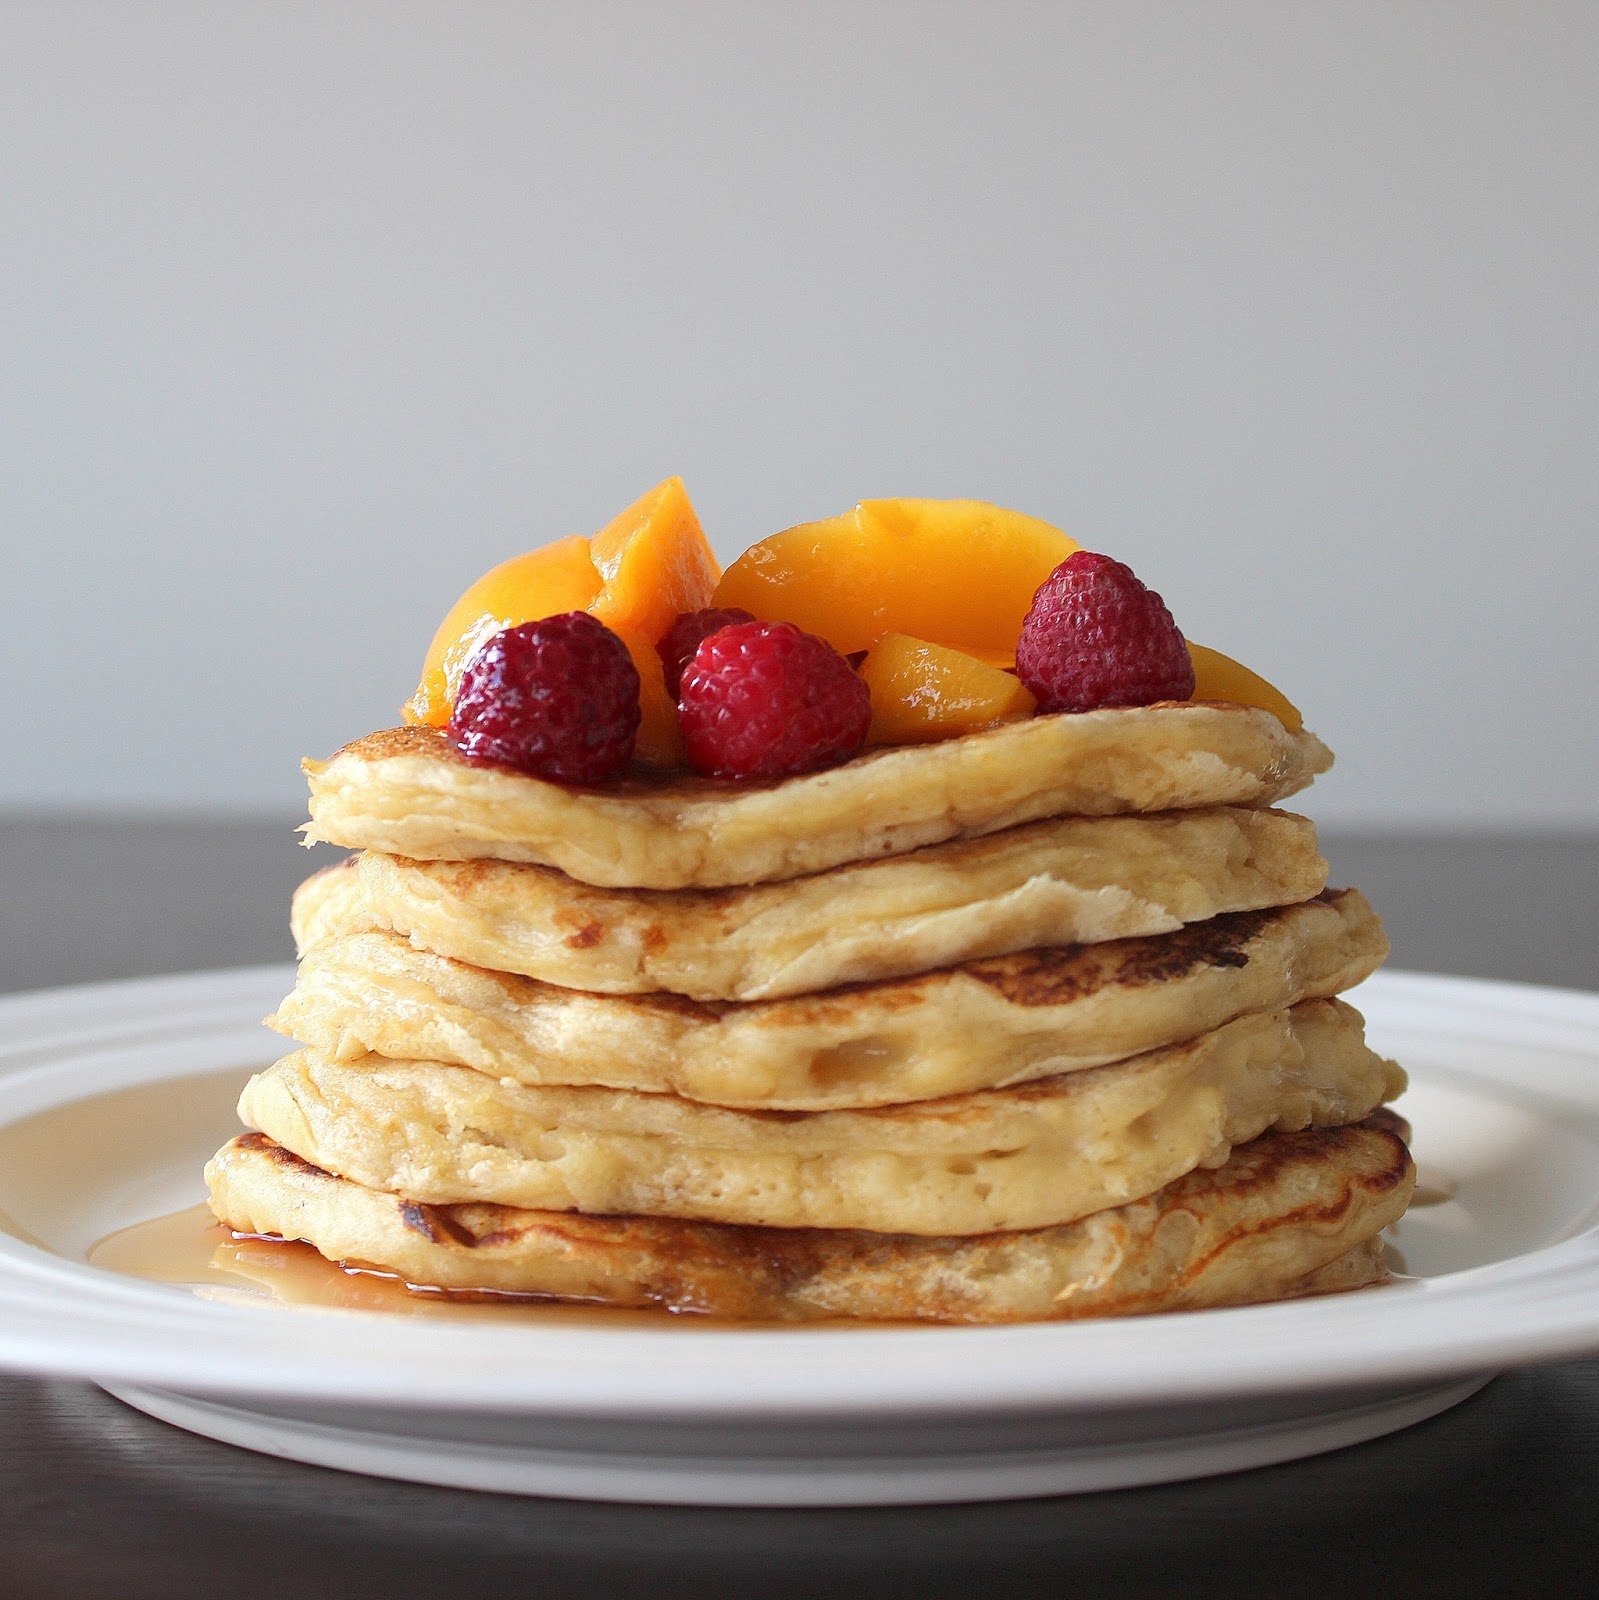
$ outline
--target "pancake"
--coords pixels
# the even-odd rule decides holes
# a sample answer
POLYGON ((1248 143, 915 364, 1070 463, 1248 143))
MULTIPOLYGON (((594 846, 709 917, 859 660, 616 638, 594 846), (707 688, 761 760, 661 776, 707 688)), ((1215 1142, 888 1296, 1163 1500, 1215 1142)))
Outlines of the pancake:
POLYGON ((393 933, 360 933, 316 942, 301 962, 296 986, 268 1024, 338 1061, 374 1054, 448 1062, 525 1084, 595 1085, 682 1096, 722 1106, 798 1110, 842 1109, 930 1099, 1091 1068, 1203 1033, 1245 1014, 1341 993, 1377 969, 1389 948, 1379 922, 1362 894, 1338 890, 1299 905, 1226 915, 1153 937, 1032 950, 913 977, 796 998, 733 1004, 661 996, 619 997, 592 994, 469 966, 419 949, 393 933))
POLYGON ((1166 704, 1037 717, 940 743, 870 751, 835 769, 762 784, 682 776, 629 778, 602 787, 578 788, 463 759, 436 728, 408 727, 377 732, 346 746, 327 762, 304 762, 312 793, 306 840, 423 859, 498 859, 546 864, 593 885, 661 889, 728 886, 786 879, 1047 817, 1155 812, 1218 805, 1265 805, 1297 792, 1331 764, 1331 752, 1309 733, 1292 734, 1269 712, 1221 703, 1166 704))
POLYGON ((534 1209, 670 1216, 779 1227, 815 1227, 923 1234, 967 1234, 1054 1225, 1144 1196, 1266 1130, 1355 1122, 1403 1090, 1404 1074, 1365 1047, 1359 1014, 1339 1001, 1308 1001, 1287 1010, 1241 1017, 1196 1039, 1116 1063, 1007 1088, 897 1106, 815 1113, 723 1110, 679 1097, 586 1087, 530 1087, 493 1079, 468 1067, 370 1056, 339 1064, 309 1049, 292 1054, 249 1081, 238 1107, 244 1122, 326 1171, 425 1203, 484 1201, 534 1209))
POLYGON ((1302 901, 1324 888, 1327 870, 1310 821, 1281 811, 1216 808, 1151 817, 1053 819, 779 884, 720 890, 660 891, 595 888, 549 868, 496 862, 419 862, 368 851, 354 865, 314 876, 296 894, 291 923, 302 952, 334 933, 393 930, 425 949, 483 968, 604 994, 673 992, 704 1000, 761 1000, 928 971, 960 962, 1029 948, 1161 933, 1223 913, 1302 901))
POLYGON ((413 1284, 558 1297, 618 1307, 653 1307, 732 1318, 802 1320, 844 1317, 969 1323, 1075 1319, 1233 1305, 1361 1286, 1385 1277, 1379 1232, 1404 1212, 1415 1171, 1393 1124, 1380 1115, 1358 1125, 1265 1135, 1234 1151, 1224 1166, 1190 1173, 1154 1195, 1064 1226, 966 1239, 816 1230, 770 1230, 632 1216, 597 1217, 478 1204, 427 1206, 334 1177, 253 1133, 231 1141, 207 1167, 212 1210, 236 1231, 307 1240, 329 1259, 384 1269, 413 1284))

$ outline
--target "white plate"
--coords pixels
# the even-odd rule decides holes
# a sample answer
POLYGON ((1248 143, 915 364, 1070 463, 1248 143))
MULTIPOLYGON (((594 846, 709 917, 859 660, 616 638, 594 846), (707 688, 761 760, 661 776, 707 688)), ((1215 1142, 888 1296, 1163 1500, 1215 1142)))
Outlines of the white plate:
POLYGON ((1375 1045, 1410 1068, 1414 1086, 1400 1108, 1413 1119, 1422 1176, 1459 1185, 1454 1201, 1408 1215, 1397 1236, 1412 1278, 1375 1291, 1264 1307, 1076 1325, 723 1331, 682 1326, 506 1325, 224 1303, 86 1266, 84 1250, 113 1229, 196 1202, 203 1159, 235 1129, 231 1101, 246 1072, 277 1054, 279 1041, 255 1024, 290 985, 287 969, 250 970, 44 992, 0 1001, 0 1366, 96 1379, 152 1413, 222 1439, 328 1465, 481 1488, 585 1497, 727 1504, 845 1504, 997 1498, 1158 1481, 1278 1461, 1375 1436, 1441 1410, 1508 1365, 1599 1351, 1599 994, 1386 973, 1359 991, 1375 1045))

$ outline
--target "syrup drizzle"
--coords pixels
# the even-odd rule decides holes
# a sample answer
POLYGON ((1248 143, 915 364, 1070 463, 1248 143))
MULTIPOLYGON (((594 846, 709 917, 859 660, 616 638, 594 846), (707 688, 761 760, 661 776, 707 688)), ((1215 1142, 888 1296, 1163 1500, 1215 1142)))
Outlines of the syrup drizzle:
MULTIPOLYGON (((912 1323, 862 1323, 845 1319, 801 1323, 738 1321, 699 1315, 587 1305, 491 1290, 465 1291, 410 1284, 380 1269, 332 1263, 307 1243, 270 1236, 237 1234, 218 1223, 206 1205, 201 1204, 117 1230, 94 1244, 85 1255, 90 1266, 188 1290, 198 1297, 235 1303, 291 1306, 313 1311, 360 1311, 503 1324, 507 1321, 546 1327, 647 1328, 654 1330, 839 1330, 865 1326, 927 1329, 933 1325, 912 1323)), ((1429 1173, 1430 1185, 1418 1187, 1412 1207, 1442 1204, 1454 1198, 1458 1185, 1443 1175, 1429 1173)), ((1410 1282, 1404 1258, 1391 1240, 1384 1248, 1393 1281, 1410 1282)))
POLYGON ((200 1298, 321 1310, 351 1310, 502 1324, 508 1321, 552 1327, 643 1328, 654 1330, 780 1330, 861 1327, 846 1321, 797 1323, 737 1321, 690 1314, 598 1306, 497 1291, 464 1291, 412 1285, 379 1269, 344 1265, 327 1260, 309 1244, 268 1236, 237 1234, 217 1223, 206 1205, 202 1204, 117 1230, 92 1246, 85 1257, 93 1267, 189 1290, 200 1298))

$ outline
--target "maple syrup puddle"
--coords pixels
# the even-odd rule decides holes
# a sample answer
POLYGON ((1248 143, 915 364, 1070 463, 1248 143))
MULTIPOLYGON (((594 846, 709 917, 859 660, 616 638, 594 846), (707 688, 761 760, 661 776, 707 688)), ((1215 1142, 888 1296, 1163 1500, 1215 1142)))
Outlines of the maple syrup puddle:
POLYGON ((648 1328, 652 1330, 782 1331, 930 1326, 837 1320, 805 1322, 743 1321, 667 1311, 607 1307, 490 1290, 468 1291, 409 1285, 391 1273, 330 1262, 306 1242, 235 1233, 218 1223, 204 1203, 114 1231, 87 1250, 86 1261, 96 1268, 189 1290, 200 1298, 230 1302, 293 1306, 316 1310, 355 1310, 500 1324, 508 1322, 554 1327, 648 1328))
MULTIPOLYGON (((689 1313, 599 1306, 491 1290, 468 1291, 409 1285, 391 1272, 331 1262, 308 1243, 267 1236, 237 1234, 218 1223, 204 1203, 117 1230, 90 1247, 84 1259, 98 1269, 190 1290, 199 1298, 242 1304, 266 1304, 318 1310, 350 1310, 498 1324, 509 1322, 547 1327, 646 1328, 653 1330, 806 1331, 853 1329, 936 1329, 939 1324, 839 1319, 800 1322, 736 1320, 689 1313)), ((1412 1207, 1440 1204, 1454 1198, 1455 1185, 1437 1178, 1426 1197, 1413 1200, 1412 1207)), ((1394 1283, 1411 1281, 1399 1248, 1385 1240, 1385 1257, 1394 1283)))

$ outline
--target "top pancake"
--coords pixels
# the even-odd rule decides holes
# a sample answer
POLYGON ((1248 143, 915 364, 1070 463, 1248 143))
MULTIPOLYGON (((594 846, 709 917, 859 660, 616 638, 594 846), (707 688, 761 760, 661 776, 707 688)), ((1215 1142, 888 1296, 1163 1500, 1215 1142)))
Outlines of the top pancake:
POLYGON ((1269 712, 1228 703, 1175 703, 1040 716, 940 743, 872 750, 839 767, 770 783, 731 782, 684 775, 628 778, 606 786, 574 787, 462 758, 437 728, 409 727, 377 732, 346 746, 327 762, 304 762, 312 793, 306 839, 425 860, 496 859, 550 865, 590 885, 641 888, 717 887, 785 880, 958 837, 982 835, 1035 819, 1171 811, 1218 805, 1266 806, 1301 789, 1331 765, 1331 752, 1309 732, 1292 734, 1269 712))

